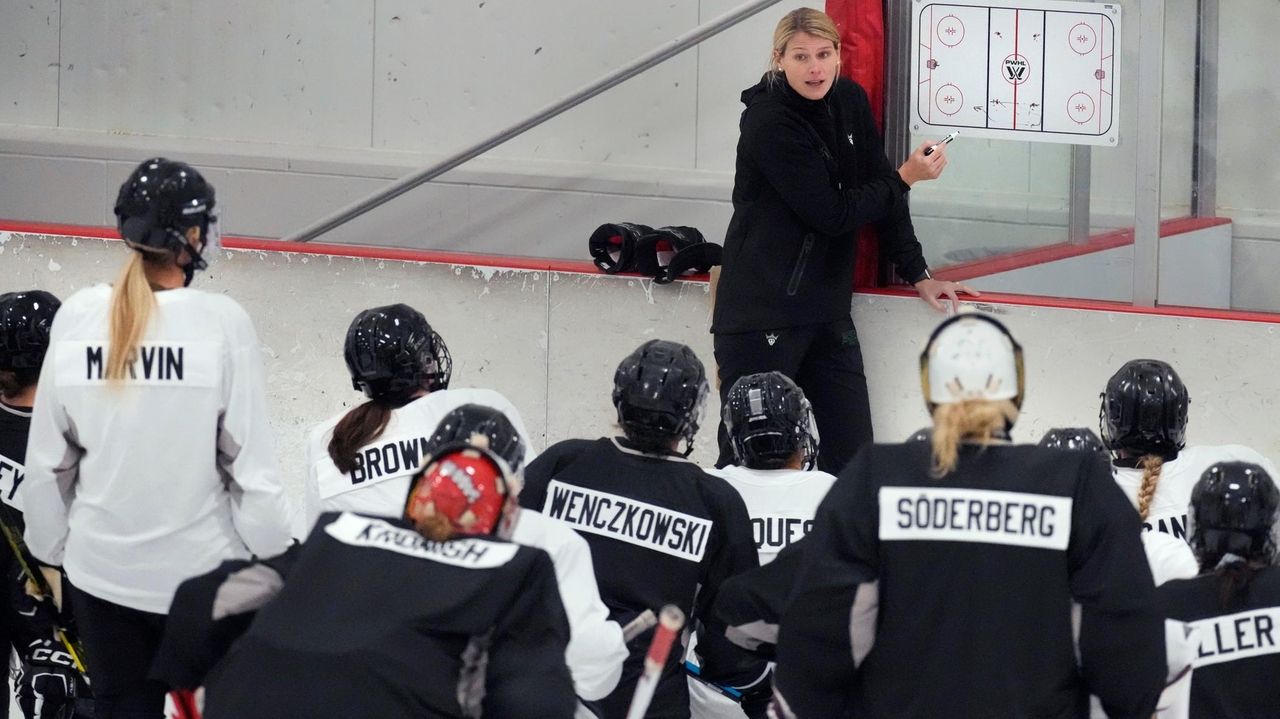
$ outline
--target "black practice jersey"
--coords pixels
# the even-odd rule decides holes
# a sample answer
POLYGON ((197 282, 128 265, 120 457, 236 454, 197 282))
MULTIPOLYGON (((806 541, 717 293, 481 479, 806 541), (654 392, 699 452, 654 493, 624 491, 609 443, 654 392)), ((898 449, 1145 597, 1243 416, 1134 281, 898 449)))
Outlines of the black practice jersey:
MULTIPOLYGON (((292 717, 354 717, 452 719, 478 716, 571 719, 576 699, 564 656, 569 632, 551 561, 544 551, 489 538, 461 537, 444 542, 429 542, 402 520, 332 513, 322 515, 291 566, 284 567, 284 587, 259 611, 248 629, 206 679, 206 717, 246 719, 292 717)), ((248 582, 227 582, 214 588, 213 616, 224 603, 235 612, 248 582)), ((187 601, 185 588, 177 599, 187 601)), ((167 631, 181 634, 182 626, 167 631)))
POLYGON ((1193 719, 1253 719, 1280 717, 1280 567, 1267 567, 1255 573, 1248 585, 1228 606, 1224 606, 1218 577, 1213 574, 1167 582, 1157 590, 1166 616, 1188 623, 1199 630, 1199 650, 1193 662, 1189 715, 1193 719))
POLYGON ((1139 535, 1140 521, 1100 459, 1090 454, 1025 446, 961 446, 958 469, 939 480, 932 477, 928 443, 869 446, 845 469, 821 506, 803 552, 800 575, 781 624, 775 689, 798 718, 855 716, 873 719, 1028 717, 1070 719, 1088 716, 1087 694, 1098 694, 1111 717, 1151 717, 1166 674, 1163 625, 1139 535))
POLYGON ((27 441, 31 424, 31 409, 17 407, 0 402, 0 500, 11 507, 15 507, 16 491, 25 477, 25 461, 27 441))
MULTIPOLYGON (((738 493, 724 480, 704 473, 696 464, 677 456, 646 454, 626 447, 625 440, 603 438, 596 440, 568 440, 552 446, 527 467, 520 503, 576 530, 589 542, 602 599, 614 620, 625 625, 648 608, 656 611, 665 604, 677 605, 691 620, 691 628, 711 620, 710 607, 723 580, 759 564, 747 509, 738 493)), ((751 685, 765 670, 764 662, 726 642, 723 629, 699 629, 698 651, 706 678, 732 685, 751 685)), ((682 652, 673 648, 647 717, 667 719, 690 716, 682 652)), ((608 719, 624 716, 642 669, 643 656, 652 633, 645 633, 632 642, 619 686, 600 704, 608 719)))

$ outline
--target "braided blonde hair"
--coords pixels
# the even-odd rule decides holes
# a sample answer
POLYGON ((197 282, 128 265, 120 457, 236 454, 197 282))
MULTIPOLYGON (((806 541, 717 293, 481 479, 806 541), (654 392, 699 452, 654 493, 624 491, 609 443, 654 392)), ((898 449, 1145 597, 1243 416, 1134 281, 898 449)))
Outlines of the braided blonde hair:
POLYGON ((1150 506, 1154 497, 1164 461, 1160 455, 1148 454, 1142 457, 1140 462, 1143 472, 1141 484, 1137 496, 1137 506, 1140 517, 1144 521, 1148 518, 1150 511, 1150 506))

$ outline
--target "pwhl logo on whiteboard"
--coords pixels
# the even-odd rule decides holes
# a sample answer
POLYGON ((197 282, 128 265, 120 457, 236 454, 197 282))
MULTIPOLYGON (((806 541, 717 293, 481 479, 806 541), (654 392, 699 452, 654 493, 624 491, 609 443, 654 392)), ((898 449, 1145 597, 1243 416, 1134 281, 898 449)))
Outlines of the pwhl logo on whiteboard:
POLYGON ((1003 65, 1005 76, 1007 80, 1013 83, 1018 84, 1025 82, 1028 76, 1028 62, 1020 55, 1012 55, 1004 59, 1003 65))

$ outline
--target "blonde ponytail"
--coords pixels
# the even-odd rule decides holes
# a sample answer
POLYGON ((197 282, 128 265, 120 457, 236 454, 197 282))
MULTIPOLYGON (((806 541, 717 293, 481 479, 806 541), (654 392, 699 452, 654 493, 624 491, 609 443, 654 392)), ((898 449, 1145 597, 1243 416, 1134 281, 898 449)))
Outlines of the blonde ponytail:
POLYGON ((144 269, 145 256, 139 251, 133 251, 130 259, 122 269, 113 287, 109 319, 109 346, 106 367, 106 378, 113 383, 121 383, 126 377, 127 368, 134 358, 155 306, 155 299, 144 269))
POLYGON ((1018 409, 1011 401, 968 400, 957 403, 938 405, 933 415, 934 425, 931 438, 933 454, 932 476, 940 478, 955 470, 958 463, 959 444, 963 439, 975 440, 985 447, 1005 431, 1018 415, 1018 409))
POLYGON ((1164 460, 1160 455, 1149 454, 1142 457, 1141 464, 1143 470, 1142 481, 1137 496, 1137 507, 1140 517, 1144 521, 1148 518, 1151 505, 1161 473, 1164 460))

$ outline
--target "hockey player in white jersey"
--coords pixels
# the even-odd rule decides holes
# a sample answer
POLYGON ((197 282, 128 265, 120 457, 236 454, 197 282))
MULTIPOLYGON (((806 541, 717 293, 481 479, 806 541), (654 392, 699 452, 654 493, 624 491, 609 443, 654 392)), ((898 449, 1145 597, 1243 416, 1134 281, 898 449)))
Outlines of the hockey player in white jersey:
POLYGON ((1242 461, 1260 465, 1272 475, 1276 475, 1274 464, 1254 450, 1241 445, 1186 446, 1189 400, 1187 388, 1173 367, 1160 360, 1138 359, 1127 362, 1110 378, 1102 395, 1100 414, 1101 438, 1113 457, 1114 478, 1140 513, 1145 530, 1162 532, 1187 541, 1187 511, 1192 488, 1206 469, 1217 462, 1242 461))
POLYGON ((323 510, 385 513, 401 504, 411 478, 420 468, 426 453, 424 445, 446 413, 463 404, 474 403, 496 407, 504 412, 524 438, 527 463, 533 453, 521 416, 508 399, 494 390, 475 388, 449 389, 453 363, 446 344, 421 313, 408 305, 398 304, 364 309, 350 324, 344 343, 344 357, 354 388, 364 393, 369 400, 320 424, 310 432, 307 444, 307 480, 305 486, 305 520, 308 529, 323 510))
POLYGON ((736 463, 720 469, 708 469, 708 473, 724 478, 742 497, 747 507, 761 564, 767 564, 783 549, 804 536, 811 529, 813 515, 835 479, 832 475, 815 469, 819 446, 819 437, 808 399, 797 385, 782 373, 776 371, 743 376, 730 390, 722 413, 736 463))
POLYGON ((147 678, 175 589, 183 579, 214 569, 223 560, 280 554, 289 545, 288 504, 278 478, 266 406, 262 347, 247 313, 230 297, 186 287, 217 251, 214 190, 193 167, 158 157, 138 166, 121 188, 114 209, 129 260, 113 286, 97 285, 80 290, 64 302, 53 324, 50 350, 42 368, 27 453, 27 478, 21 490, 26 518, 25 538, 33 555, 44 563, 65 568, 100 719, 162 717, 165 687, 147 678))
MULTIPOLYGON (((1195 558, 1186 542, 1168 533, 1147 531, 1143 528, 1142 539, 1154 581, 1157 586, 1171 579, 1195 576, 1198 570, 1195 558)), ((1107 450, 1098 436, 1090 429, 1083 427, 1051 428, 1038 443, 1043 447, 1094 452, 1105 457, 1107 450)))
MULTIPOLYGON (((705 471, 725 479, 742 497, 747 508, 761 565, 771 563, 779 552, 803 538, 811 529, 815 512, 836 478, 815 468, 820 442, 810 405, 801 388, 779 371, 746 375, 738 379, 727 394, 722 414, 736 464, 705 471)), ((745 716, 737 703, 693 675, 689 682, 692 719, 741 719, 745 716)), ((692 675, 699 673, 696 657, 692 651, 686 656, 686 665, 692 675)))
MULTIPOLYGON (((356 431, 331 421, 312 434, 313 465, 309 491, 321 511, 355 511, 384 516, 398 516, 403 511, 404 496, 413 477, 436 448, 455 441, 480 444, 501 456, 512 469, 512 498, 519 492, 521 471, 529 453, 529 439, 517 411, 503 395, 488 389, 447 389, 448 373, 431 372, 431 368, 448 367, 447 350, 421 314, 403 305, 365 311, 356 319, 348 336, 346 357, 354 381, 370 395, 371 401, 352 411, 357 427, 371 422, 360 414, 387 415, 385 432, 357 442, 344 433, 356 431), (348 471, 340 471, 331 451, 338 444, 348 448, 337 458, 354 457, 348 471)), ((551 556, 571 632, 566 658, 578 696, 589 702, 607 696, 618 682, 627 653, 620 625, 610 620, 597 588, 590 550, 585 541, 572 530, 537 513, 512 504, 512 523, 502 529, 501 536, 519 544, 541 548, 551 556)))

